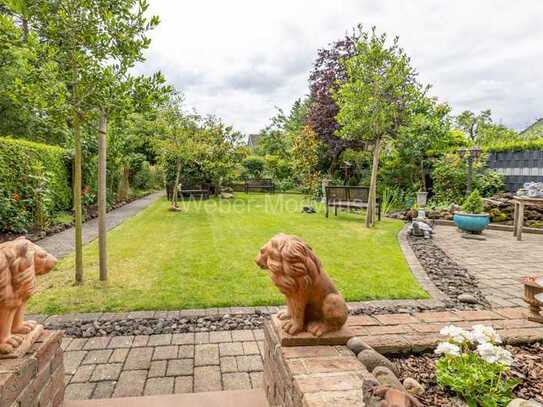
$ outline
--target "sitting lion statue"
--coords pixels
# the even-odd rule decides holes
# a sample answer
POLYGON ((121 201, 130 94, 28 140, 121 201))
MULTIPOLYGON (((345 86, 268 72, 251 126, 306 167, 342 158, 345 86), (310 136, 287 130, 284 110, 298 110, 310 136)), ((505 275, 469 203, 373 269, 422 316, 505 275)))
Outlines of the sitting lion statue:
POLYGON ((36 276, 47 273, 55 266, 57 259, 30 241, 25 238, 18 238, 14 240, 0 244, 0 353, 11 353, 22 341, 22 335, 30 333, 37 323, 30 321, 24 321, 25 304, 36 289, 36 276))
POLYGON ((255 260, 258 266, 269 271, 272 280, 281 293, 285 295, 287 303, 287 311, 278 314, 278 318, 284 321, 281 328, 289 334, 293 335, 305 330, 316 336, 339 330, 346 322, 348 314, 346 303, 322 268, 321 264, 309 245, 297 237, 279 233, 260 249, 260 253, 255 260))

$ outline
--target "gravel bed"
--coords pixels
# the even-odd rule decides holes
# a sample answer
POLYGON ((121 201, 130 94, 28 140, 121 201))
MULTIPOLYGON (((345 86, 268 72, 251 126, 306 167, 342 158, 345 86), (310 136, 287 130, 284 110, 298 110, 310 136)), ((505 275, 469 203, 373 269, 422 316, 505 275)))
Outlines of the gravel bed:
POLYGON ((477 279, 473 276, 463 267, 454 261, 430 239, 426 239, 418 237, 408 236, 408 242, 425 271, 437 288, 441 290, 448 298, 444 301, 446 308, 465 309, 476 309, 489 308, 490 305, 478 287, 477 279))
MULTIPOLYGON (((506 348, 514 354, 514 361, 511 371, 513 377, 519 378, 521 382, 514 391, 516 397, 528 400, 532 399, 543 403, 543 352, 543 343, 535 343, 530 345, 516 346, 506 346, 506 348)), ((454 395, 450 392, 441 388, 436 382, 435 371, 435 364, 437 357, 431 353, 421 355, 401 356, 391 359, 398 367, 400 372, 399 377, 401 381, 410 376, 426 387, 426 391, 420 398, 421 402, 426 406, 449 406, 453 405, 454 395)))
POLYGON ((219 331, 242 329, 257 329, 262 327, 265 319, 270 316, 263 312, 255 312, 255 314, 245 315, 234 315, 214 316, 187 318, 163 318, 108 320, 78 321, 71 322, 46 324, 47 329, 58 329, 63 330, 66 336, 73 337, 113 336, 134 335, 168 334, 177 333, 219 331))

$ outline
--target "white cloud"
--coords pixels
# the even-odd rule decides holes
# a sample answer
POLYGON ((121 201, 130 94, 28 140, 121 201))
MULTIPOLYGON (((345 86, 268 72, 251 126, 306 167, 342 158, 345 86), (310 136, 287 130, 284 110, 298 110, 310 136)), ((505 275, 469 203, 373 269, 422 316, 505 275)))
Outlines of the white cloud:
POLYGON ((151 0, 150 13, 159 15, 162 23, 152 33, 152 45, 146 53, 147 61, 137 69, 143 72, 161 70, 170 82, 185 93, 187 104, 203 114, 211 113, 221 117, 242 131, 254 132, 266 125, 276 106, 288 109, 294 100, 308 93, 308 76, 318 49, 341 37, 359 22, 368 27, 375 25, 379 31, 400 36, 400 41, 420 73, 420 79, 433 85, 433 94, 452 105, 454 111, 492 109, 495 118, 506 125, 521 129, 543 115, 543 0, 515 2, 504 0, 458 0, 451 2, 436 0, 339 0, 335 1, 317 0, 191 0, 151 0))

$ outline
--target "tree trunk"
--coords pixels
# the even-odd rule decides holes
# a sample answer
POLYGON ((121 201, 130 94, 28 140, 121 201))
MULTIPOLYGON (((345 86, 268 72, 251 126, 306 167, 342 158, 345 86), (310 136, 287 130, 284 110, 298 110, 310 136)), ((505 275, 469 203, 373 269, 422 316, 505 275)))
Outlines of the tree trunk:
POLYGON ((426 176, 424 166, 424 161, 421 161, 420 165, 421 177, 421 191, 426 192, 427 188, 426 181, 426 176))
POLYGON ((180 180, 181 162, 179 156, 176 160, 176 173, 175 182, 173 186, 172 197, 172 208, 177 209, 177 203, 179 184, 180 180))
POLYGON ((125 163, 122 167, 121 180, 119 186, 119 194, 118 198, 120 201, 124 201, 128 198, 130 186, 129 185, 129 168, 125 163))
POLYGON ((99 275, 101 281, 107 281, 107 262, 106 239, 107 232, 106 229, 106 175, 107 153, 107 117, 105 112, 101 110, 100 115, 99 129, 98 146, 98 229, 99 251, 99 275))
POLYGON ((375 222, 376 206, 376 197, 377 177, 381 144, 380 137, 375 141, 375 145, 373 153, 373 159, 371 176, 369 193, 368 202, 368 209, 366 219, 366 227, 370 228, 374 226, 375 222))
MULTIPOLYGON (((77 285, 81 285, 83 282, 83 264, 82 241, 82 204, 81 200, 82 182, 82 167, 81 134, 79 112, 75 107, 73 120, 74 140, 75 155, 74 164, 73 194, 75 233, 75 280, 77 285)), ((75 106, 79 106, 77 102, 75 106)))

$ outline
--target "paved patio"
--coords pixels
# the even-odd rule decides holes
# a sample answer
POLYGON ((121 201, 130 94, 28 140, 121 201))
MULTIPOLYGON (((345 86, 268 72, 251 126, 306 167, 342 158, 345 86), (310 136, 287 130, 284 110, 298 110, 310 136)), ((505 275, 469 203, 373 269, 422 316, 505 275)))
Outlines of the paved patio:
POLYGON ((519 279, 524 276, 543 273, 543 234, 523 234, 523 241, 517 241, 511 232, 492 230, 485 231, 484 235, 487 239, 482 241, 462 238, 457 229, 451 226, 435 226, 434 242, 455 261, 469 270, 479 281, 479 287, 493 307, 527 306, 523 300, 523 289, 519 279))
POLYGON ((137 336, 95 337, 86 339, 74 338, 65 338, 63 342, 65 371, 66 399, 93 399, 147 395, 253 389, 262 387, 262 374, 263 330, 258 330, 216 331, 215 332, 137 336))

